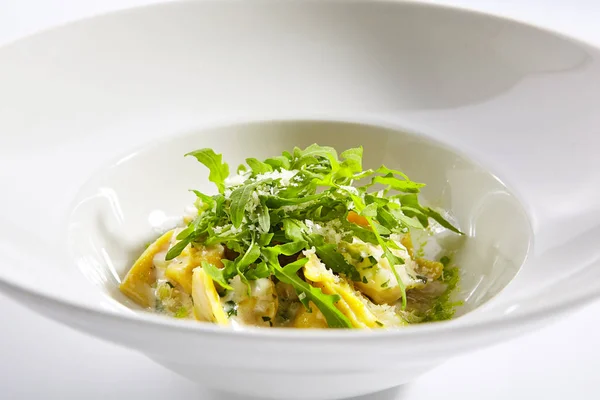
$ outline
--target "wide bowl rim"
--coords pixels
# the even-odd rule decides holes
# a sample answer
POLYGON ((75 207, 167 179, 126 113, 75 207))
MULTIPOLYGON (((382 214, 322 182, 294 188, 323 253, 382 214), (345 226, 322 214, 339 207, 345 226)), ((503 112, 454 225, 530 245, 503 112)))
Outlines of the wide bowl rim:
MULTIPOLYGON (((402 338, 438 336, 445 334, 470 334, 504 328, 512 324, 535 319, 546 319, 584 305, 600 297, 600 287, 593 286, 561 300, 558 304, 549 303, 526 312, 506 315, 502 318, 483 318, 471 319, 466 323, 457 324, 452 321, 415 325, 406 328, 385 330, 327 330, 271 328, 267 329, 250 327, 238 330, 225 328, 212 324, 193 321, 183 321, 144 312, 123 313, 99 308, 95 308, 51 294, 41 292, 0 276, 0 289, 12 296, 50 304, 54 307, 91 314, 123 323, 132 323, 142 326, 151 326, 174 329, 188 332, 260 340, 267 339, 323 341, 352 340, 379 340, 383 338, 402 338)), ((508 22, 539 31, 544 34, 562 38, 600 53, 599 47, 578 38, 539 25, 503 15, 498 15, 460 5, 425 3, 418 0, 307 0, 289 0, 290 3, 330 3, 392 4, 397 6, 438 9, 508 22)), ((98 19, 138 12, 145 9, 176 6, 187 3, 219 3, 219 0, 175 0, 125 8, 114 11, 110 11, 63 23, 20 37, 0 45, 0 51, 41 35, 98 19)), ((270 4, 279 3, 275 0, 255 0, 255 3, 270 4)), ((520 200, 520 195, 508 182, 508 187, 520 200)), ((530 216, 526 205, 522 204, 525 211, 530 216)), ((240 2, 244 0, 229 0, 229 2, 240 2)), ((474 159, 478 165, 480 160, 474 159)))
POLYGON ((507 315, 503 318, 486 318, 471 319, 465 324, 456 324, 454 320, 412 325, 404 328, 371 330, 367 329, 301 329, 246 327, 239 329, 232 329, 210 323, 188 320, 181 320, 144 311, 125 313, 90 307, 52 295, 29 289, 21 285, 0 278, 0 290, 15 298, 25 298, 61 309, 111 320, 115 322, 134 324, 141 327, 148 326, 164 328, 202 335, 206 334, 234 338, 252 340, 274 340, 272 339, 315 341, 364 340, 377 341, 383 339, 405 339, 416 338, 423 340, 428 338, 449 335, 472 335, 483 332, 501 331, 509 326, 521 326, 520 322, 543 321, 555 315, 560 315, 575 308, 581 307, 597 299, 600 291, 596 286, 560 302, 550 302, 534 310, 519 314, 507 315))

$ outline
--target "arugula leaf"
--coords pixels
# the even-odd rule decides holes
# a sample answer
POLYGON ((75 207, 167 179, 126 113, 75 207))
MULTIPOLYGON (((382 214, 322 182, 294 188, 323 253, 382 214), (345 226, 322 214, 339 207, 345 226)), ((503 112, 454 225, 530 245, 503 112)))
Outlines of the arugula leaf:
POLYGON ((299 198, 283 198, 276 196, 266 196, 266 204, 271 208, 279 208, 285 206, 290 206, 302 204, 311 202, 317 200, 322 199, 324 195, 322 194, 316 194, 312 195, 299 198))
POLYGON ((398 222, 402 223, 405 227, 420 229, 424 229, 424 225, 417 219, 409 216, 404 213, 399 208, 392 207, 392 205, 396 203, 390 203, 387 208, 387 210, 398 222))
POLYGON ((221 262, 223 263, 224 267, 222 270, 223 276, 225 281, 229 281, 231 279, 236 275, 237 275, 237 269, 235 264, 236 263, 232 261, 227 259, 222 259, 221 262))
POLYGON ((252 243, 245 253, 241 255, 235 260, 236 266, 239 269, 243 269, 247 267, 251 264, 255 262, 261 255, 260 247, 257 243, 252 243))
POLYGON ((304 234, 307 230, 306 225, 302 222, 298 220, 294 219, 284 219, 282 221, 283 225, 283 229, 285 233, 286 238, 291 241, 304 241, 304 234))
POLYGON ((371 221, 369 222, 374 231, 375 232, 380 235, 388 235, 392 232, 384 226, 379 223, 371 217, 366 217, 366 218, 371 221))
POLYGON ((408 195, 404 195, 400 197, 400 201, 403 207, 407 206, 419 211, 428 217, 433 219, 445 228, 450 230, 461 235, 465 235, 455 227, 438 213, 434 210, 428 207, 422 207, 419 203, 417 196, 413 194, 408 195))
POLYGON ((366 194, 364 197, 365 204, 370 205, 368 204, 374 203, 379 207, 383 207, 388 205, 390 202, 390 200, 386 198, 378 197, 371 194, 366 194))
POLYGON ((224 193, 225 186, 224 181, 229 175, 229 168, 228 164, 222 162, 222 154, 216 154, 212 149, 204 148, 185 154, 185 156, 193 156, 200 162, 206 166, 209 170, 209 180, 216 185, 220 193, 224 193))
POLYGON ((248 278, 245 275, 241 270, 238 264, 234 263, 235 266, 236 264, 236 270, 240 278, 240 279, 245 285, 247 289, 247 296, 250 297, 251 297, 252 288, 248 278))
POLYGON ((384 175, 397 175, 401 177, 403 179, 407 181, 411 181, 411 180, 407 175, 400 171, 396 170, 390 169, 383 165, 377 169, 376 172, 381 174, 384 175))
POLYGON ((201 264, 203 270, 212 280, 216 282, 225 289, 230 290, 234 290, 227 282, 223 274, 223 270, 218 268, 214 265, 205 261, 202 261, 201 264))
POLYGON ((261 234, 258 241, 258 245, 261 247, 265 247, 269 245, 274 236, 274 233, 263 233, 265 234, 261 234))
MULTIPOLYGON (((346 220, 342 221, 342 228, 350 232, 352 236, 355 236, 365 242, 373 244, 378 244, 376 236, 372 230, 363 227, 354 223, 351 223, 346 220)), ((352 241, 351 236, 347 241, 352 241)))
POLYGON ((359 214, 365 217, 370 217, 372 218, 377 217, 377 210, 378 208, 376 203, 372 203, 364 207, 359 214))
POLYGON ((362 166, 363 150, 362 146, 358 146, 360 147, 348 149, 341 153, 341 157, 345 159, 344 160, 341 165, 341 168, 347 168, 354 174, 362 172, 362 166))
POLYGON ((170 248, 167 253, 164 260, 168 261, 173 259, 179 255, 181 254, 181 253, 189 243, 191 243, 193 239, 193 235, 190 235, 183 239, 170 248))
POLYGON ((369 169, 358 173, 353 176, 353 180, 360 180, 368 177, 371 176, 377 172, 371 169, 369 169))
POLYGON ((235 228, 239 228, 243 222, 246 205, 250 200, 253 192, 254 192, 258 183, 254 183, 241 186, 233 191, 230 196, 231 201, 230 206, 230 216, 232 224, 235 228))
POLYGON ((426 215, 433 219, 445 228, 450 230, 458 234, 463 235, 465 234, 459 230, 444 218, 437 212, 431 208, 427 207, 425 208, 424 208, 426 215))
POLYGON ((283 169, 290 170, 291 168, 291 159, 282 155, 282 156, 273 157, 271 158, 267 158, 264 162, 264 163, 269 165, 274 169, 283 169))
POLYGON ((330 163, 331 168, 336 168, 338 165, 338 160, 337 151, 333 147, 325 146, 320 146, 316 144, 313 144, 302 150, 296 147, 293 154, 294 158, 293 169, 299 169, 303 165, 310 164, 318 162, 317 158, 319 157, 327 159, 330 163))
POLYGON ((343 152, 339 155, 344 159, 339 166, 334 172, 333 180, 337 182, 341 180, 344 183, 348 182, 349 180, 354 179, 354 175, 362 172, 362 162, 363 150, 362 145, 361 147, 349 149, 343 152))
POLYGON ((266 278, 270 276, 272 272, 270 268, 266 262, 262 261, 261 263, 257 264, 254 268, 250 268, 244 275, 249 280, 254 280, 264 278, 266 278))
POLYGON ((189 224, 188 227, 181 231, 176 237, 177 240, 182 240, 186 238, 196 231, 196 229, 194 225, 193 224, 189 224))
POLYGON ((215 202, 215 200, 211 197, 200 192, 196 190, 190 190, 197 196, 199 203, 197 203, 197 206, 199 210, 200 211, 204 211, 212 208, 215 202), (201 207, 198 207, 199 206, 201 202, 201 207))
POLYGON ((309 260, 304 258, 298 260, 283 267, 281 267, 277 258, 277 251, 271 248, 263 249, 263 253, 267 259, 267 261, 273 269, 274 275, 282 282, 292 285, 299 296, 305 299, 313 302, 321 312, 325 318, 330 328, 352 328, 351 322, 334 304, 341 300, 340 295, 328 295, 322 292, 322 290, 311 285, 301 279, 297 274, 298 270, 309 260))
POLYGON ((416 218, 417 221, 425 228, 429 226, 429 220, 427 216, 419 209, 414 208, 412 207, 402 206, 401 209, 402 213, 406 216, 410 218, 416 218))
POLYGON ((307 242, 303 240, 298 240, 300 241, 295 241, 272 247, 281 254, 288 256, 291 256, 298 253, 303 250, 307 248, 307 242))
POLYGON ((372 179, 372 184, 381 184, 387 186, 392 189, 397 191, 409 193, 418 193, 423 186, 425 186, 424 184, 408 181, 401 180, 391 175, 385 176, 377 176, 372 179))
POLYGON ((345 258, 337 250, 337 246, 333 244, 324 244, 319 246, 315 246, 316 254, 321 261, 331 270, 336 273, 345 275, 353 281, 359 281, 361 278, 359 273, 355 267, 347 262, 345 258))
POLYGON ((273 166, 270 165, 264 162, 259 161, 255 158, 248 158, 247 157, 246 162, 250 168, 251 168, 254 175, 264 174, 273 171, 273 166))
POLYGON ((388 229, 393 232, 398 228, 400 224, 397 218, 394 217, 386 207, 379 207, 378 212, 377 219, 382 225, 388 229))
POLYGON ((264 232, 269 232, 271 223, 270 220, 269 208, 267 206, 264 199, 262 198, 261 197, 260 202, 257 210, 258 212, 258 222, 259 226, 263 233, 264 232))

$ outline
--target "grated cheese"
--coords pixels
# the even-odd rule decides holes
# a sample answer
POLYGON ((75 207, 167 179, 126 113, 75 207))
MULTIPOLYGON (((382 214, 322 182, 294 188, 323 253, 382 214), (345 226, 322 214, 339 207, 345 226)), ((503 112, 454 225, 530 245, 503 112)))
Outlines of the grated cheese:
POLYGON ((248 173, 244 173, 246 174, 239 174, 230 176, 225 179, 224 182, 226 188, 228 188, 243 185, 248 178, 250 174, 248 173))
POLYGON ((337 244, 341 242, 344 236, 349 233, 341 230, 341 225, 340 221, 336 220, 329 221, 322 225, 308 219, 304 221, 307 228, 308 234, 317 234, 323 236, 327 243, 332 243, 337 244))
POLYGON ((275 180, 280 179, 280 185, 284 187, 289 186, 292 179, 296 176, 299 171, 297 170, 287 170, 283 169, 285 170, 274 171, 262 174, 257 175, 256 178, 257 181, 269 179, 275 180))

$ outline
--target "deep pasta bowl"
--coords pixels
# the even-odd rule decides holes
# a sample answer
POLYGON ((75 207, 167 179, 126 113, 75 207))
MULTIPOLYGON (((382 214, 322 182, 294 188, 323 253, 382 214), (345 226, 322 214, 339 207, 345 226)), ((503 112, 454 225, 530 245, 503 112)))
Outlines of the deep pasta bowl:
POLYGON ((216 389, 269 398, 331 399, 368 393, 406 383, 453 356, 529 332, 599 296, 600 162, 596 156, 600 73, 600 52, 586 44, 515 22, 455 9, 394 1, 248 2, 183 1, 125 11, 85 20, 27 38, 0 49, 0 183, 3 187, 0 289, 42 314, 82 331, 141 352, 175 372, 216 389), (194 200, 188 188, 211 192, 206 171, 182 155, 197 148, 212 147, 234 166, 248 157, 262 158, 316 142, 342 150, 362 144, 367 168, 385 164, 425 183, 422 200, 449 211, 465 236, 442 235, 434 239, 438 246, 453 249, 462 274, 457 299, 464 302, 451 321, 377 330, 310 330, 271 328, 232 329, 195 321, 168 318, 141 310, 118 291, 119 284, 147 241, 194 200))

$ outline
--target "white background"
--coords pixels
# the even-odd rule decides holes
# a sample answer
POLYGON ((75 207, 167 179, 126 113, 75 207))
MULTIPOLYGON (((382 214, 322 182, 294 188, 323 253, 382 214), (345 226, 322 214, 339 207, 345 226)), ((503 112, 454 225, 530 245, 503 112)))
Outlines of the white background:
MULTIPOLYGON (((35 314, 0 294, 0 313, 3 323, 0 332, 0 399, 161 399, 240 399, 211 392, 173 374, 136 353, 76 332, 35 314)), ((596 303, 541 331, 510 342, 452 360, 408 385, 364 398, 383 400, 454 400, 494 400, 538 398, 550 400, 579 399, 600 399, 600 387, 597 383, 600 364, 600 303, 596 303)), ((600 2, 588 0, 431 0, 428 2, 452 4, 500 14, 564 32, 600 46, 600 2)), ((74 19, 111 10, 159 1, 153 0, 0 0, 0 44, 36 31, 74 19)), ((297 382, 301 385, 311 382, 297 382)))

